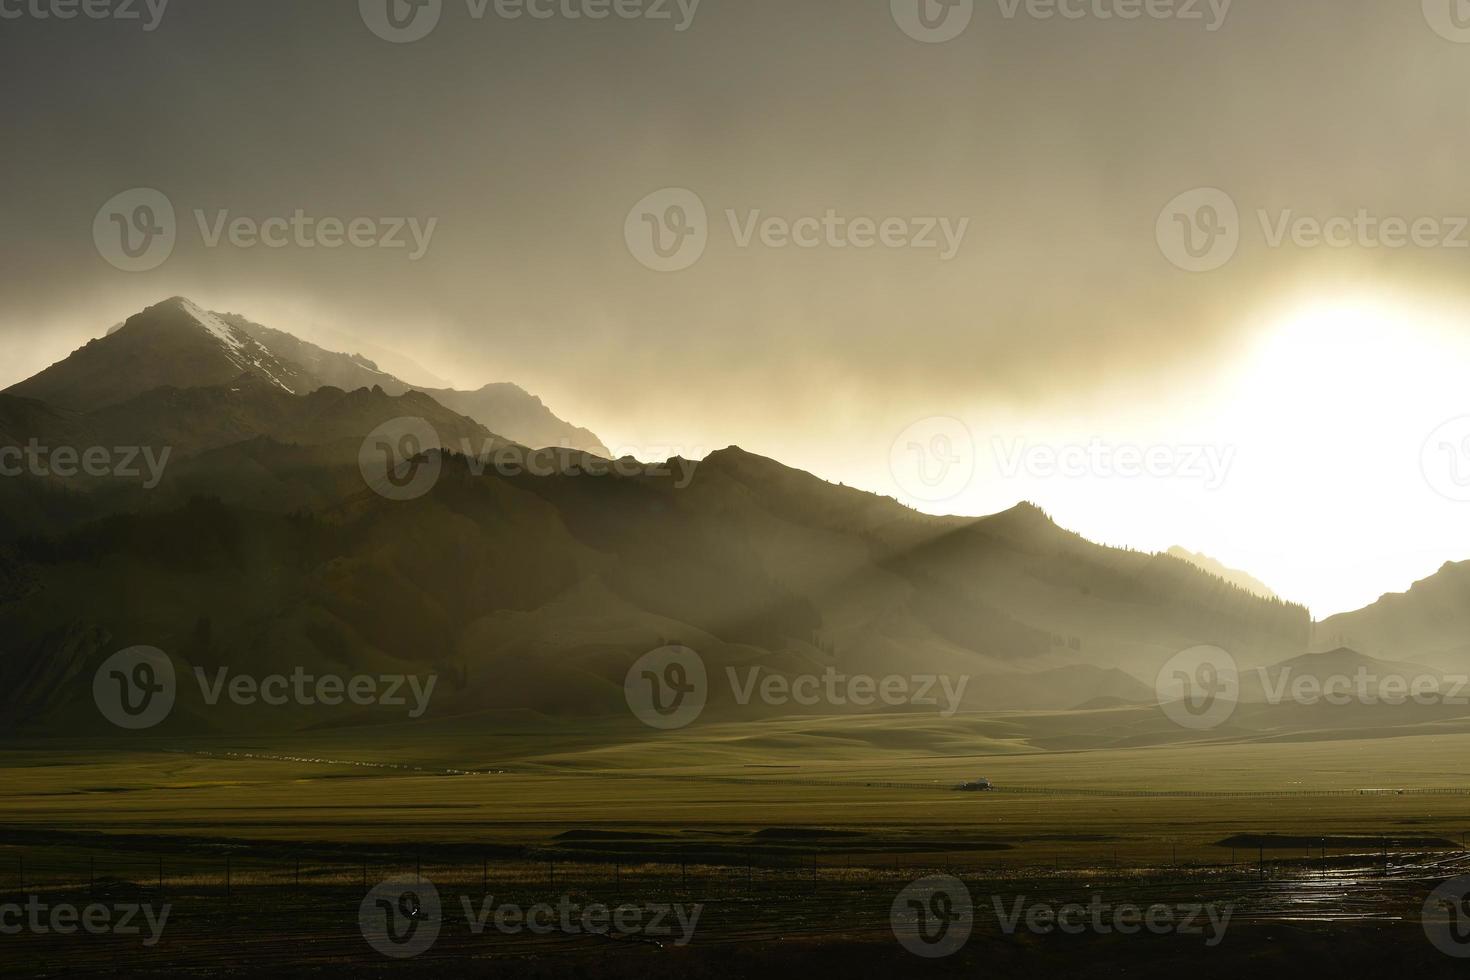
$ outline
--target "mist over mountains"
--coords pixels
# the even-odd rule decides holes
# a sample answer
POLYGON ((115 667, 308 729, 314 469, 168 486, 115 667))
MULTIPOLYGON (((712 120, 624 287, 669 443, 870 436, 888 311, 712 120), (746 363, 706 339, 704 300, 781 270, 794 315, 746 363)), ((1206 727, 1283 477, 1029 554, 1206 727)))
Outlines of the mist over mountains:
MULTIPOLYGON (((0 480, 0 702, 20 731, 96 724, 85 680, 111 652, 138 644, 165 649, 181 668, 436 673, 435 713, 472 725, 506 711, 584 718, 618 715, 628 666, 646 651, 675 642, 699 651, 713 675, 903 674, 969 678, 960 708, 995 710, 1151 710, 1154 673, 1176 652, 1202 643, 1226 648, 1246 667, 1280 664, 1309 651, 1315 630, 1306 609, 1238 586, 1179 557, 1102 547, 1062 528, 1030 503, 984 518, 933 517, 730 446, 701 461, 611 461, 594 434, 566 423, 513 384, 466 392, 415 390, 359 356, 331 352, 234 315, 217 315, 175 297, 0 395, 0 447, 148 448, 167 463, 136 476, 24 472, 0 480), (363 452, 369 435, 402 419, 422 420, 435 437, 409 454, 436 477, 410 499, 390 499, 364 481, 363 452)), ((1461 664, 1469 650, 1454 644, 1470 576, 1453 565, 1397 603, 1318 624, 1399 660, 1424 653, 1461 664)), ((184 702, 168 723, 180 730, 231 730, 232 715, 184 702)), ((723 681, 712 689, 711 713, 734 712, 737 698, 723 681)), ((334 725, 377 721, 345 707, 334 725)), ((286 729, 304 722, 285 709, 270 722, 286 729)), ((743 711, 793 712, 800 707, 757 704, 743 711)))
POLYGON ((204 388, 232 385, 243 376, 265 382, 287 394, 306 395, 328 386, 348 391, 377 388, 394 397, 418 390, 432 396, 440 405, 494 427, 504 436, 532 448, 555 446, 605 454, 607 450, 593 433, 560 420, 539 399, 510 383, 493 384, 472 392, 416 388, 379 369, 375 363, 361 356, 332 352, 235 314, 215 314, 184 298, 175 297, 145 309, 103 337, 92 341, 64 360, 6 390, 4 395, 37 400, 56 410, 83 413, 113 406, 161 388, 204 388))
POLYGON ((1193 552, 1178 546, 1169 548, 1168 554, 1195 565, 1203 570, 1215 575, 1255 595, 1265 598, 1280 598, 1275 592, 1259 580, 1247 572, 1229 567, 1210 556, 1193 552))

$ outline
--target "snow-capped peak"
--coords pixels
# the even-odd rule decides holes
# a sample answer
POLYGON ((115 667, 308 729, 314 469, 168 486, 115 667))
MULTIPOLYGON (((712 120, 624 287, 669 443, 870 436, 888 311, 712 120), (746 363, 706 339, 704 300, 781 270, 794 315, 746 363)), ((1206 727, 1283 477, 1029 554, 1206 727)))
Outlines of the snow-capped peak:
POLYGON ((245 343, 223 320, 214 313, 204 309, 186 298, 179 297, 179 306, 211 334, 229 349, 238 352, 244 351, 245 343))
POLYGON ((281 364, 264 346, 241 330, 228 324, 214 312, 205 309, 187 298, 181 296, 174 298, 173 302, 221 344, 226 355, 243 371, 259 374, 287 392, 295 394, 294 389, 287 385, 280 375, 284 373, 281 364))

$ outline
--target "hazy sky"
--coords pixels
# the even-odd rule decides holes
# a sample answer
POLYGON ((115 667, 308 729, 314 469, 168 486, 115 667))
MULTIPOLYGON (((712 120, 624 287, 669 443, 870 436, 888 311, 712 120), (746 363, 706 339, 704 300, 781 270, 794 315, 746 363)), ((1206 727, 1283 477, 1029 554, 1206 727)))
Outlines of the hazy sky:
MULTIPOLYGON (((1470 414, 1470 232, 1456 216, 1470 215, 1470 39, 1440 2, 1061 0, 1061 5, 988 0, 920 13, 915 0, 526 0, 542 17, 506 17, 474 0, 400 9, 413 42, 396 44, 378 0, 215 0, 131 5, 142 20, 45 17, 52 0, 0 0, 0 76, 5 88, 0 284, 1 384, 23 379, 147 304, 176 293, 308 336, 347 335, 403 354, 461 387, 512 379, 617 449, 692 455, 733 444, 939 512, 988 513, 1031 498, 1066 525, 1103 542, 1157 550, 1177 543, 1247 569, 1321 615, 1363 604, 1470 553, 1470 482, 1470 429, 1440 424, 1470 414), (109 199, 139 187, 158 190, 175 212, 173 253, 148 271, 123 271, 101 254, 109 199), (377 241, 404 218, 406 248, 323 246, 321 220, 361 223, 359 241, 377 241), (270 248, 227 230, 240 217, 285 236, 270 248), (1324 244, 1290 220, 1340 218, 1324 244)), ((110 209, 132 222, 141 199, 131 195, 110 209)))

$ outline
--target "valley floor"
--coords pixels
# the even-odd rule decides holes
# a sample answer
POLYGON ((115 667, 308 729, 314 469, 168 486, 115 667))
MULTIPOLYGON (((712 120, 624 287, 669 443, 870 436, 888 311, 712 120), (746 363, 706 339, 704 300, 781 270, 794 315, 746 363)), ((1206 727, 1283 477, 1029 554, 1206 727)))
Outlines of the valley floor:
POLYGON ((1464 845, 1470 826, 1470 735, 1452 734, 1379 739, 1213 743, 1062 752, 1040 750, 1025 737, 1038 718, 984 715, 935 725, 919 719, 793 719, 655 735, 621 729, 509 726, 497 733, 342 731, 274 741, 242 738, 10 744, 0 750, 0 901, 171 903, 175 911, 162 941, 148 948, 115 936, 6 935, 3 973, 105 972, 126 961, 130 972, 207 973, 288 969, 417 975, 470 965, 485 975, 744 976, 840 969, 861 977, 914 970, 1024 976, 1091 967, 1130 975, 1284 973, 1307 955, 1328 968, 1403 965, 1433 977, 1458 964, 1428 941, 1420 920, 1432 889, 1470 870, 1464 845), (669 903, 704 909, 690 944, 577 934, 509 935, 469 928, 487 894, 498 902, 669 903), (1002 911, 1017 902, 1085 905, 1096 895, 1139 905, 1230 905, 1229 934, 1212 946, 1198 936, 1006 931, 1002 911), (443 898, 442 928, 432 950, 397 964, 368 949, 358 926, 359 902, 380 880, 431 880, 443 898), (927 962, 896 942, 890 912, 908 884, 939 873, 962 882, 974 900, 974 937, 952 955, 927 962), (957 792, 958 783, 985 776, 994 792, 957 792))

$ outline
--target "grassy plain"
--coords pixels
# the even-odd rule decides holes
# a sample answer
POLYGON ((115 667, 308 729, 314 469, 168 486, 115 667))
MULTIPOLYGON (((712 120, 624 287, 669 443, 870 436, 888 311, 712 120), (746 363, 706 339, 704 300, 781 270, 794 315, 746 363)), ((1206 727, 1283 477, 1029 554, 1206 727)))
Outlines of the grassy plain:
POLYGON ((1301 838, 1327 839, 1328 851, 1375 839, 1433 838, 1458 844, 1470 826, 1470 735, 1458 733, 1350 740, 1211 742, 1073 751, 1037 750, 1030 733, 1077 721, 1067 716, 975 715, 941 721, 928 717, 802 718, 703 726, 667 734, 613 725, 554 730, 538 723, 510 724, 490 735, 455 726, 333 731, 289 739, 195 738, 185 742, 120 737, 107 743, 30 743, 1 749, 0 823, 13 835, 34 832, 351 847, 483 847, 581 855, 732 860, 758 855, 882 862, 920 854, 972 854, 968 860, 1017 864, 1228 861, 1229 839, 1269 834, 1268 849, 1305 851, 1301 838), (982 775, 996 782, 993 793, 956 792, 957 783, 982 775))

